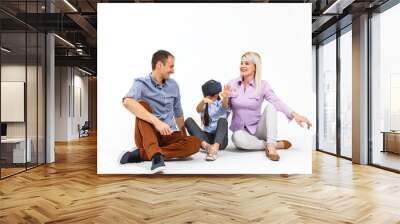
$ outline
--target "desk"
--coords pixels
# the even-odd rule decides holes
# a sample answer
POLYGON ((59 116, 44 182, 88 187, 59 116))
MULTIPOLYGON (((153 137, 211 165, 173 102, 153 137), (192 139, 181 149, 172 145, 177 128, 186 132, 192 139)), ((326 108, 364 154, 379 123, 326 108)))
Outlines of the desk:
POLYGON ((390 152, 398 154, 400 154, 400 131, 384 131, 380 133, 383 133, 383 148, 382 152, 390 152))
POLYGON ((27 146, 26 155, 25 152, 25 138, 8 138, 4 139, 1 139, 1 144, 2 150, 1 154, 2 158, 6 160, 6 163, 20 163, 31 162, 31 146, 32 142, 30 138, 27 138, 27 146), (27 159, 27 161, 24 160, 27 159))

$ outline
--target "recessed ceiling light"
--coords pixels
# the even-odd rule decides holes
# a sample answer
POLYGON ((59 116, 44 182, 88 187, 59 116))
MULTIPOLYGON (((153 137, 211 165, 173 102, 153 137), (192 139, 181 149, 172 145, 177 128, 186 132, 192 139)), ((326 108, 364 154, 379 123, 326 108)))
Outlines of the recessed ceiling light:
POLYGON ((78 67, 78 71, 79 70, 84 73, 89 75, 92 76, 92 74, 87 71, 82 69, 78 67))
POLYGON ((1 47, 1 51, 3 51, 7 53, 10 53, 12 51, 4 47, 1 47))
POLYGON ((74 45, 65 39, 60 36, 56 34, 53 35, 68 45, 74 48, 75 48, 75 45, 74 45))
POLYGON ((67 1, 69 0, 64 0, 64 1, 73 11, 78 12, 78 10, 69 2, 67 1))
POLYGON ((322 14, 342 14, 344 9, 354 2, 356 0, 337 0, 327 8, 322 14))

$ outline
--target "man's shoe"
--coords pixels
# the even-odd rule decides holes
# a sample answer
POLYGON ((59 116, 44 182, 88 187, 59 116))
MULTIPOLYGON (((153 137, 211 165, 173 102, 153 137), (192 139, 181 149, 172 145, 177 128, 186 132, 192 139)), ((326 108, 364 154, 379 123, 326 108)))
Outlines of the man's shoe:
POLYGON ((120 164, 133 163, 137 163, 141 162, 139 150, 136 148, 134 148, 134 150, 130 152, 130 151, 125 152, 122 156, 120 160, 120 164))
POLYGON ((163 155, 159 153, 155 153, 157 154, 153 155, 152 160, 151 173, 156 174, 154 173, 159 173, 163 172, 166 168, 166 164, 165 166, 163 155))

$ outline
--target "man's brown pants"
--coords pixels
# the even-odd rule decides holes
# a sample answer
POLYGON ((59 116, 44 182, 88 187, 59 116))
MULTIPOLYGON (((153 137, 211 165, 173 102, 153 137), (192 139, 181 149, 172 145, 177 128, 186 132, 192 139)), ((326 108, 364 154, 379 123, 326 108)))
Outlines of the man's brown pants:
MULTIPOLYGON (((136 146, 139 150, 141 160, 151 160, 154 154, 159 153, 163 155, 166 160, 169 160, 175 158, 185 158, 190 156, 198 152, 200 148, 200 141, 197 137, 193 136, 188 136, 182 131, 178 131, 174 132, 170 135, 161 135, 155 128, 152 124, 148 122, 138 118, 136 118, 135 131, 135 140, 136 146)), ((152 110, 147 102, 143 101, 138 101, 142 106, 152 114, 152 110)))

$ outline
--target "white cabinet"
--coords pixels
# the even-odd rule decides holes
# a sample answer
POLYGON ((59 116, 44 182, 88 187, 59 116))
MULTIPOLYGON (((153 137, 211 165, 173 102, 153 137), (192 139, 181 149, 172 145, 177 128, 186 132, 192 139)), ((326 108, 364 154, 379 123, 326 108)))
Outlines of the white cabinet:
POLYGON ((27 139, 26 143, 25 142, 25 138, 10 138, 6 139, 2 139, 1 141, 2 147, 6 147, 9 151, 11 147, 12 153, 12 163, 20 163, 31 162, 32 158, 31 148, 32 146, 32 142, 30 138, 27 139), (27 147, 26 154, 25 153, 25 144, 27 143, 27 147), (27 159, 27 161, 24 160, 27 159))

